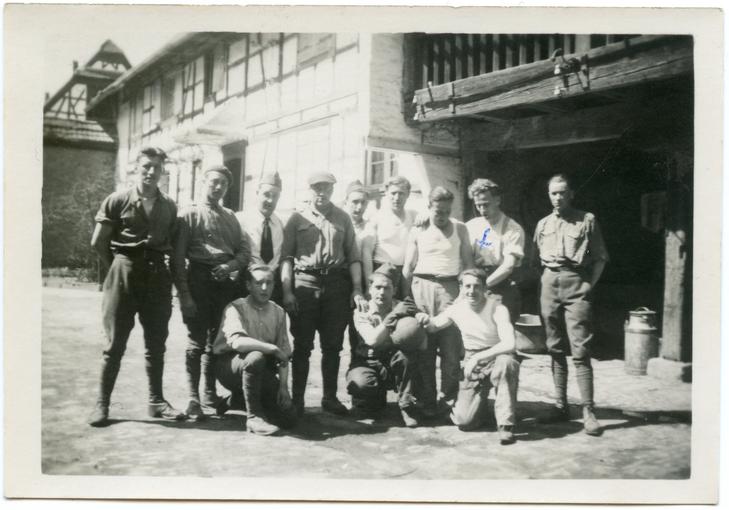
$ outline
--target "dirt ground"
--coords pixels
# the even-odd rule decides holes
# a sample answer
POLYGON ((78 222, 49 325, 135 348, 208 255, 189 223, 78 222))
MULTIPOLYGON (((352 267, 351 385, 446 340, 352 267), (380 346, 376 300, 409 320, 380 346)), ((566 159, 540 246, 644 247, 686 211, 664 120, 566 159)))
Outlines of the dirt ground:
MULTIPOLYGON (((295 429, 283 437, 259 437, 245 432, 241 413, 231 413, 202 422, 162 422, 146 417, 146 388, 141 331, 138 326, 132 333, 112 400, 110 426, 96 429, 85 424, 95 400, 103 340, 100 319, 101 294, 97 291, 72 288, 43 287, 42 392, 42 470, 46 474, 193 476, 257 476, 329 478, 495 479, 602 478, 680 479, 690 477, 691 385, 626 375, 621 360, 595 362, 597 416, 606 428, 602 437, 594 438, 583 434, 577 406, 573 406, 573 422, 547 426, 535 424, 535 416, 548 408, 552 388, 548 356, 526 356, 521 367, 516 445, 500 446, 494 425, 474 432, 462 432, 447 422, 414 429, 403 428, 392 393, 386 414, 378 420, 356 420, 324 414, 319 407, 321 388, 318 353, 312 357, 312 368, 307 395, 307 414, 295 429)), ((184 358, 186 334, 177 308, 170 323, 165 372, 166 399, 181 409, 186 405, 184 358)), ((571 370, 569 390, 571 402, 577 402, 576 385, 571 370)), ((340 388, 339 398, 348 405, 350 397, 340 388)), ((345 353, 340 376, 342 382, 348 359, 345 353)))

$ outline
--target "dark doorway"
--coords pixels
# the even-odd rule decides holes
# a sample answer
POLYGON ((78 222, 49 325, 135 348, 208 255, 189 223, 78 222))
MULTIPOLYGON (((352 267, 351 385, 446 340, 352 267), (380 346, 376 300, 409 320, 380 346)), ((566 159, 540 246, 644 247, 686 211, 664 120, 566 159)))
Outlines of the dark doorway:
POLYGON ((242 208, 242 198, 244 195, 244 172, 245 150, 245 141, 222 146, 225 166, 230 170, 233 175, 233 179, 227 195, 224 201, 224 206, 239 212, 242 208))

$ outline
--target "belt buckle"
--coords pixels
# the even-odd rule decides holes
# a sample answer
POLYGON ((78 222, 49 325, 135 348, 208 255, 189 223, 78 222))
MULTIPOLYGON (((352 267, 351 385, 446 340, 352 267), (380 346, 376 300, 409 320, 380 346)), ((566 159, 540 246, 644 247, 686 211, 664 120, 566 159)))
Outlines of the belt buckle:
POLYGON ((329 269, 328 267, 326 268, 321 268, 319 271, 321 276, 325 276, 329 274, 329 269))

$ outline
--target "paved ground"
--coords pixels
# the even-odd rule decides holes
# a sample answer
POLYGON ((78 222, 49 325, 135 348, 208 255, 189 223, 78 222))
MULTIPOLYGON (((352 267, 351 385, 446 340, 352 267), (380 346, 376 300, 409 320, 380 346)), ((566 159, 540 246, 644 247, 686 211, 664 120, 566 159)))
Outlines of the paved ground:
MULTIPOLYGON (((625 375, 621 361, 604 361, 595 363, 597 415, 607 430, 601 438, 586 437, 579 421, 549 426, 536 426, 534 416, 547 408, 552 386, 547 356, 532 356, 523 360, 520 379, 518 441, 512 446, 500 446, 493 426, 474 432, 460 432, 455 426, 444 423, 412 430, 401 427, 395 403, 391 403, 384 417, 376 421, 339 418, 322 413, 318 406, 321 395, 318 356, 314 356, 307 398, 307 416, 289 436, 260 438, 244 432, 241 414, 230 414, 201 423, 156 421, 146 418, 146 377, 144 372, 141 329, 133 331, 112 401, 112 426, 95 429, 84 424, 94 402, 102 342, 99 293, 92 290, 44 287, 43 291, 42 394, 42 470, 47 474, 243 476, 448 479, 541 478, 685 478, 690 477, 691 385, 625 375)), ((176 406, 185 406, 184 346, 187 338, 177 309, 170 324, 165 382, 166 397, 176 406)), ((570 378, 570 400, 576 402, 576 383, 570 378)), ((339 398, 348 403, 348 396, 342 391, 339 398)))

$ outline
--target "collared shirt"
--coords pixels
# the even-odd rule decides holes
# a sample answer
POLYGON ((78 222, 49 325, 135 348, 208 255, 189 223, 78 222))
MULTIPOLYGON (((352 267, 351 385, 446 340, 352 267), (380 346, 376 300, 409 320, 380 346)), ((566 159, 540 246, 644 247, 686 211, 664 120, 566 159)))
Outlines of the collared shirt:
MULTIPOLYGON (((261 248, 260 244, 261 240, 264 223, 264 216, 259 210, 236 213, 236 217, 244 231, 248 236, 251 248, 251 264, 262 264, 263 261, 260 254, 261 248)), ((284 227, 282 222, 274 212, 270 217, 270 226, 272 238, 273 250, 273 257, 268 264, 274 270, 279 266, 281 259, 281 253, 284 236, 284 227)))
POLYGON ((486 301, 482 309, 478 312, 474 311, 465 299, 458 299, 443 312, 443 315, 451 319, 460 330, 463 341, 464 348, 467 350, 481 350, 489 348, 499 343, 498 331, 493 317, 495 309, 500 302, 490 295, 487 295, 486 301))
POLYGON ((404 210, 404 216, 402 219, 392 212, 391 208, 385 205, 375 214, 371 221, 372 231, 374 238, 374 244, 373 261, 381 264, 386 263, 390 263, 401 267, 404 263, 406 247, 409 233, 416 219, 416 212, 409 210, 404 210))
POLYGON ((250 297, 236 299, 225 308, 220 329, 213 345, 213 351, 216 355, 239 350, 241 343, 241 337, 252 338, 267 343, 276 345, 284 354, 291 355, 291 349, 286 329, 285 311, 271 300, 261 307, 255 305, 250 297))
POLYGON ((539 221, 534 234, 534 241, 542 263, 546 267, 557 268, 561 267, 584 268, 590 267, 595 261, 602 260, 607 262, 609 258, 605 244, 595 216, 591 213, 573 209, 569 209, 558 214, 554 212, 539 221))
POLYGON ((326 214, 319 213, 313 205, 307 206, 302 212, 296 211, 289 218, 284 228, 284 239, 282 251, 282 259, 294 259, 295 269, 346 269, 350 264, 361 261, 360 253, 357 249, 355 235, 351 220, 347 213, 332 204, 326 214))
POLYGON ((250 259, 250 248, 247 240, 232 210, 219 206, 212 206, 208 204, 198 205, 194 204, 187 207, 182 211, 178 219, 178 233, 175 240, 175 275, 179 291, 184 292, 187 288, 185 258, 193 262, 214 266, 233 261, 233 270, 245 267, 250 259))
POLYGON ((136 187, 126 190, 112 193, 103 201, 95 217, 95 221, 101 224, 109 225, 113 228, 110 245, 113 252, 125 249, 142 248, 167 253, 172 252, 172 244, 176 228, 177 207, 172 199, 165 194, 158 190, 155 202, 149 215, 145 211, 140 197, 136 187))
MULTIPOLYGON (((388 359, 394 350, 394 346, 390 340, 374 348, 366 344, 363 337, 370 337, 375 334, 375 330, 382 324, 384 318, 387 314, 382 315, 378 312, 378 308, 374 301, 368 301, 368 311, 364 312, 355 309, 353 315, 353 321, 358 338, 353 357, 363 359, 388 359)), ((398 304, 398 300, 393 300, 392 309, 398 304)))
POLYGON ((523 228, 515 221, 502 213, 501 218, 493 225, 484 217, 475 217, 466 223, 475 259, 481 258, 485 266, 499 267, 507 255, 512 255, 515 259, 518 267, 524 257, 525 235, 523 228))

